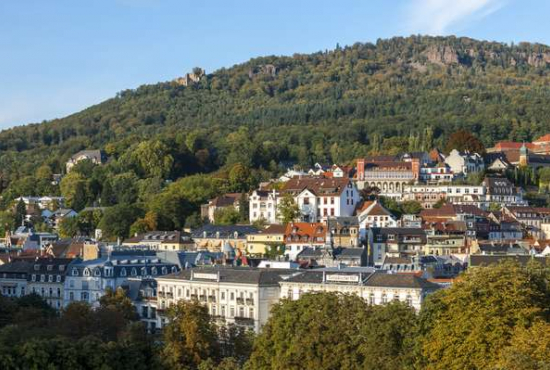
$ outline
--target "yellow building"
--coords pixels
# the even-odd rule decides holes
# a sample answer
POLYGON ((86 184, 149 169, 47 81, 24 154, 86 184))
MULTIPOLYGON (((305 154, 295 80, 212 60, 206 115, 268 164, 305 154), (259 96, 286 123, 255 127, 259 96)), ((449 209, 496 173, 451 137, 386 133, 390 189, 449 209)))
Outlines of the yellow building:
POLYGON ((466 249, 466 240, 464 235, 427 235, 427 242, 424 248, 424 252, 425 254, 442 256, 446 255, 459 254, 465 253, 466 249))
POLYGON ((246 249, 247 255, 253 255, 262 256, 266 254, 266 250, 271 247, 276 247, 284 245, 284 241, 285 225, 274 225, 276 224, 268 226, 264 229, 255 234, 251 234, 247 235, 247 247, 246 249))

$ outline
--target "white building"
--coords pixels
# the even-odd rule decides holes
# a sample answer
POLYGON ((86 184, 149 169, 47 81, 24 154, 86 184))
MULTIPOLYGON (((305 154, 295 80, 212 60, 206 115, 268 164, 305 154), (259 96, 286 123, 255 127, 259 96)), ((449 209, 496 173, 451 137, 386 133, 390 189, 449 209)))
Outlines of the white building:
POLYGON ((477 173, 483 171, 485 167, 483 157, 477 153, 463 152, 453 149, 449 155, 445 159, 445 163, 448 164, 454 174, 462 174, 466 176, 471 173, 477 173))
POLYGON ((289 193, 294 199, 299 208, 301 215, 301 221, 306 222, 313 222, 326 221, 328 217, 352 216, 357 205, 361 198, 354 182, 347 178, 294 178, 285 183, 281 192, 282 196, 289 193))
POLYGON ((66 273, 70 265, 74 260, 69 258, 38 258, 33 264, 32 269, 29 275, 28 288, 28 293, 33 293, 37 294, 41 297, 53 308, 57 310, 63 308, 64 290, 64 284, 66 273))
POLYGON ((357 205, 361 198, 354 182, 347 178, 295 177, 287 181, 280 192, 273 190, 256 190, 249 196, 249 216, 250 222, 264 220, 270 224, 280 224, 278 207, 283 196, 290 194, 301 211, 300 221, 309 222, 326 221, 328 217, 352 216, 357 205))
POLYGON ((154 277, 175 272, 179 269, 175 264, 165 262, 158 257, 155 252, 149 251, 113 251, 110 256, 92 260, 82 261, 78 260, 72 263, 66 276, 64 288, 64 307, 74 301, 81 301, 86 302, 93 306, 98 306, 100 298, 104 295, 107 288, 114 290, 126 283, 129 278, 142 278, 154 277))
POLYGON ((357 215, 359 222, 359 229, 364 230, 373 227, 397 227, 397 221, 394 215, 380 204, 377 200, 373 201, 368 201, 363 203, 360 208, 357 209, 357 215))
POLYGON ((394 274, 382 272, 363 272, 359 269, 350 268, 337 271, 332 270, 320 271, 311 270, 300 273, 280 282, 281 297, 295 300, 299 299, 302 294, 310 292, 338 292, 358 295, 373 305, 385 304, 391 301, 400 301, 406 303, 418 311, 426 296, 440 288, 439 286, 413 274, 394 274))
MULTIPOLYGON (((295 270, 237 268, 231 267, 220 267, 216 268, 200 268, 181 271, 177 273, 157 278, 158 285, 157 289, 158 301, 157 311, 160 315, 173 304, 180 300, 196 300, 207 306, 210 314, 222 322, 234 324, 259 331, 262 325, 266 323, 272 306, 278 302, 280 294, 279 282, 297 271, 295 270)), ((160 326, 166 325, 166 317, 159 317, 160 326)))
POLYGON ((249 198, 249 219, 251 223, 256 221, 263 220, 269 224, 275 224, 280 223, 278 217, 277 208, 279 196, 278 192, 274 190, 269 191, 267 190, 254 190, 249 198))

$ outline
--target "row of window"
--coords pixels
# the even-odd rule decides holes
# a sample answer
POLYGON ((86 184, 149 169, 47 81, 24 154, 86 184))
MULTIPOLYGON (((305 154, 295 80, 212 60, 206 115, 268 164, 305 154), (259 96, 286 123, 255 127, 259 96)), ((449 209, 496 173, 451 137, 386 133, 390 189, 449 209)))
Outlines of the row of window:
MULTIPOLYGON (((39 279, 40 282, 46 282, 53 283, 54 281, 54 275, 48 275, 46 280, 46 275, 42 274, 43 275, 38 275, 40 276, 39 279)), ((36 274, 32 274, 31 277, 31 281, 34 282, 38 281, 38 277, 36 274)), ((62 276, 60 275, 56 275, 55 278, 55 282, 60 283, 62 279, 62 276)))

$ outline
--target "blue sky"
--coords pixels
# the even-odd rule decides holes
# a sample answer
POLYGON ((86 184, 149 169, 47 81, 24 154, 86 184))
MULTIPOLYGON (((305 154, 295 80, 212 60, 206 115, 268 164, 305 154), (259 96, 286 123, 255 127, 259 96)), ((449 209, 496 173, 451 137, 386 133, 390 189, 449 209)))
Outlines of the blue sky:
POLYGON ((114 96, 118 91, 148 83, 170 80, 200 66, 211 72, 221 67, 228 67, 257 56, 268 55, 289 55, 296 52, 305 53, 334 48, 337 43, 344 45, 397 36, 407 36, 411 34, 455 35, 507 42, 531 41, 550 44, 550 2, 546 0, 283 0, 276 1, 226 0, 0 0, 0 128, 62 117, 114 96))

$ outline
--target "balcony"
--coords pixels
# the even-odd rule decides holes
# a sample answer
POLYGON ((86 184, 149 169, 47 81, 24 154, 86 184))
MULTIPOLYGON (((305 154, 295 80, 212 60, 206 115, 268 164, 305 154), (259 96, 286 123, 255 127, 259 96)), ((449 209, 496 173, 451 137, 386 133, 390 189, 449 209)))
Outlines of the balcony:
POLYGON ((168 298, 172 299, 174 298, 174 294, 170 292, 166 292, 165 294, 167 299, 168 298))
POLYGON ((190 297, 192 300, 196 300, 198 299, 198 295, 196 294, 191 294, 190 297))
POLYGON ((207 300, 207 296, 205 295, 201 295, 200 294, 199 299, 201 302, 206 302, 207 300))
POLYGON ((250 318, 236 316, 234 319, 235 320, 235 324, 243 326, 252 327, 254 326, 254 319, 250 318))
POLYGON ((216 302, 216 297, 213 295, 209 295, 208 298, 208 302, 216 302))
POLYGON ((236 299, 237 303, 238 304, 243 305, 244 303, 244 298, 237 297, 239 298, 236 299))
POLYGON ((254 300, 251 298, 247 298, 246 301, 246 305, 252 305, 254 304, 254 300))
POLYGON ((158 295, 160 298, 165 298, 165 292, 161 291, 160 292, 159 290, 158 295))

